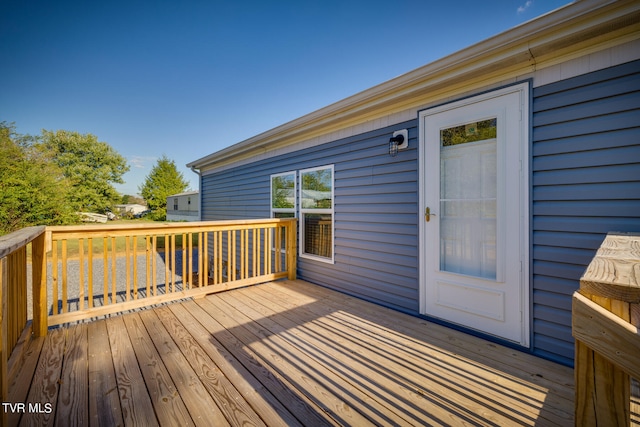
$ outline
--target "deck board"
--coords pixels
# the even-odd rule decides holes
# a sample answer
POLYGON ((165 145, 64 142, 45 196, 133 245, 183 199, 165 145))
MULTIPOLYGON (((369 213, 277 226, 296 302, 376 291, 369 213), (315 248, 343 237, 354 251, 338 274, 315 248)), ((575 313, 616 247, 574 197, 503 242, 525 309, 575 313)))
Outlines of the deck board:
MULTIPOLYGON (((287 313, 291 318, 287 323, 294 331, 300 329, 299 324, 310 330, 298 333, 326 354, 333 353, 327 364, 334 363, 336 371, 340 370, 339 363, 349 367, 349 371, 343 375, 345 381, 358 384, 375 394, 375 401, 390 402, 390 409, 402 410, 397 417, 415 423, 430 417, 437 417, 429 421, 449 423, 448 415, 455 410, 470 423, 491 421, 500 425, 529 422, 534 419, 527 411, 531 404, 521 402, 531 390, 522 387, 518 389, 516 383, 500 384, 494 377, 489 381, 483 371, 472 366, 465 361, 458 364, 438 361, 438 354, 414 341, 370 323, 346 323, 339 320, 339 315, 323 313, 320 325, 316 325, 318 316, 313 313, 302 315, 297 310, 295 315, 287 313), (365 341, 354 341, 351 332, 355 326, 361 332, 375 339, 375 346, 365 341), (386 366, 385 372, 380 373, 378 366, 386 366), (412 393, 402 393, 408 389, 412 393), (494 408, 491 412, 485 408, 494 408), (428 413, 424 408, 429 407, 428 413)), ((274 289, 263 289, 250 295, 254 297, 260 293, 264 296, 263 307, 292 300, 296 295, 278 295, 274 289)))
MULTIPOLYGON (((65 329, 51 330, 44 341, 38 363, 34 373, 31 387, 25 403, 38 404, 51 404, 55 409, 58 399, 58 391, 61 380, 62 365, 65 342, 65 329)), ((56 413, 46 410, 31 412, 28 420, 23 416, 20 421, 20 425, 52 425, 56 413)))
POLYGON ((138 364, 143 377, 157 417, 161 424, 176 424, 193 425, 189 412, 175 385, 162 357, 158 352, 151 337, 138 313, 123 315, 123 320, 131 341, 138 361, 146 361, 138 364))
POLYGON ((573 370, 566 367, 472 336, 301 281, 286 280, 243 288, 74 326, 50 330, 46 339, 30 343, 25 368, 15 378, 32 378, 30 389, 16 388, 27 402, 53 403, 52 414, 23 414, 21 424, 86 425, 87 418, 91 425, 385 425, 565 425, 573 423, 573 370))
POLYGON ((117 384, 110 347, 106 322, 93 322, 88 324, 88 384, 91 391, 88 395, 89 403, 89 424, 93 427, 123 426, 123 420, 117 384))
MULTIPOLYGON (((120 400, 123 419, 125 425, 158 425, 151 398, 148 393, 133 347, 122 317, 114 317, 105 320, 107 327, 114 368, 120 400)), ((142 364, 147 363, 143 360, 142 364)))
MULTIPOLYGON (((184 303, 184 307, 201 323, 211 335, 211 340, 220 343, 232 356, 235 361, 246 370, 245 376, 251 384, 259 383, 263 385, 265 392, 261 393, 261 397, 277 412, 278 416, 270 425, 278 425, 278 417, 287 425, 296 425, 296 421, 301 425, 320 425, 324 420, 310 402, 301 396, 295 388, 277 373, 270 370, 262 357, 250 349, 245 347, 241 340, 239 339, 214 318, 210 316, 202 306, 209 306, 208 301, 199 299, 198 304, 193 301, 184 303)), ((224 313, 218 313, 218 318, 224 317, 224 313)), ((236 334, 243 331, 237 329, 236 334)))
POLYGON ((78 324, 65 330, 66 335, 61 376, 64 380, 59 382, 58 401, 55 423, 59 425, 68 424, 70 420, 76 420, 79 426, 88 426, 88 367, 87 352, 88 348, 87 335, 87 324, 78 324))

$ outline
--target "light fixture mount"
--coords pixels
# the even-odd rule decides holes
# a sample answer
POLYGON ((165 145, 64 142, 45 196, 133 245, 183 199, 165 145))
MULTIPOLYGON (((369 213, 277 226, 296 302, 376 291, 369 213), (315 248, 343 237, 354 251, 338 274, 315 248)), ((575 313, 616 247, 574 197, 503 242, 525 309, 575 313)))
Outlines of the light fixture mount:
POLYGON ((392 157, 396 156, 398 151, 408 148, 408 129, 402 129, 394 132, 392 136, 389 140, 389 153, 392 157))

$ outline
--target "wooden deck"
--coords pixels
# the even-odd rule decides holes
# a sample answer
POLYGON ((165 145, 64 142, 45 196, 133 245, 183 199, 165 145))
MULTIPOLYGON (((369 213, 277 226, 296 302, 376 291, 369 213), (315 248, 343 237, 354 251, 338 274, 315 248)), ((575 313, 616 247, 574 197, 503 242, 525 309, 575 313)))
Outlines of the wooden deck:
POLYGON ((24 352, 24 367, 10 383, 11 402, 26 402, 25 408, 10 413, 10 425, 218 425, 351 425, 573 425, 573 370, 517 351, 298 280, 285 280, 239 289, 49 331, 48 336, 31 341, 24 352))

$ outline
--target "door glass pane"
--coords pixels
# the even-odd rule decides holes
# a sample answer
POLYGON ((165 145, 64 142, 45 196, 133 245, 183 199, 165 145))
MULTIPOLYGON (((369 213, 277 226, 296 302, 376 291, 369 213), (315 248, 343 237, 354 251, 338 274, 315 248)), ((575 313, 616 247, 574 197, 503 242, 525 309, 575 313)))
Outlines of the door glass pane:
POLYGON ((497 119, 491 119, 440 130, 441 165, 440 175, 440 270, 490 279, 496 279, 497 261, 496 247, 497 219, 496 187, 497 183, 496 136, 497 119))

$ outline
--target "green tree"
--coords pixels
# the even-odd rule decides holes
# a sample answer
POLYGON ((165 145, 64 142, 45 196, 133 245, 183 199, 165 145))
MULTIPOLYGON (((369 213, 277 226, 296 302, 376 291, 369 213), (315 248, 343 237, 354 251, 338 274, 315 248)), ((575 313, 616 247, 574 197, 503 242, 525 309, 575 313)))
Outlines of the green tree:
POLYGON ((8 233, 24 227, 35 225, 56 225, 72 223, 78 220, 72 208, 67 201, 70 186, 61 169, 52 162, 48 152, 44 151, 38 146, 36 137, 20 135, 16 133, 14 123, 9 124, 3 121, 0 125, 0 234, 8 233))
POLYGON ((183 192, 186 190, 188 184, 185 180, 182 174, 178 171, 174 161, 169 159, 164 155, 158 161, 146 178, 144 182, 139 188, 140 193, 146 201, 149 208, 153 213, 152 217, 156 220, 162 220, 166 219, 166 205, 167 197, 171 195, 183 192))
POLYGON ((114 187, 114 183, 124 183, 122 177, 129 169, 126 160, 107 143, 98 141, 97 137, 91 134, 81 134, 77 132, 61 130, 55 131, 43 130, 41 146, 43 151, 50 153, 53 163, 61 168, 71 187, 69 202, 75 211, 104 212, 119 202, 121 197, 114 187))

